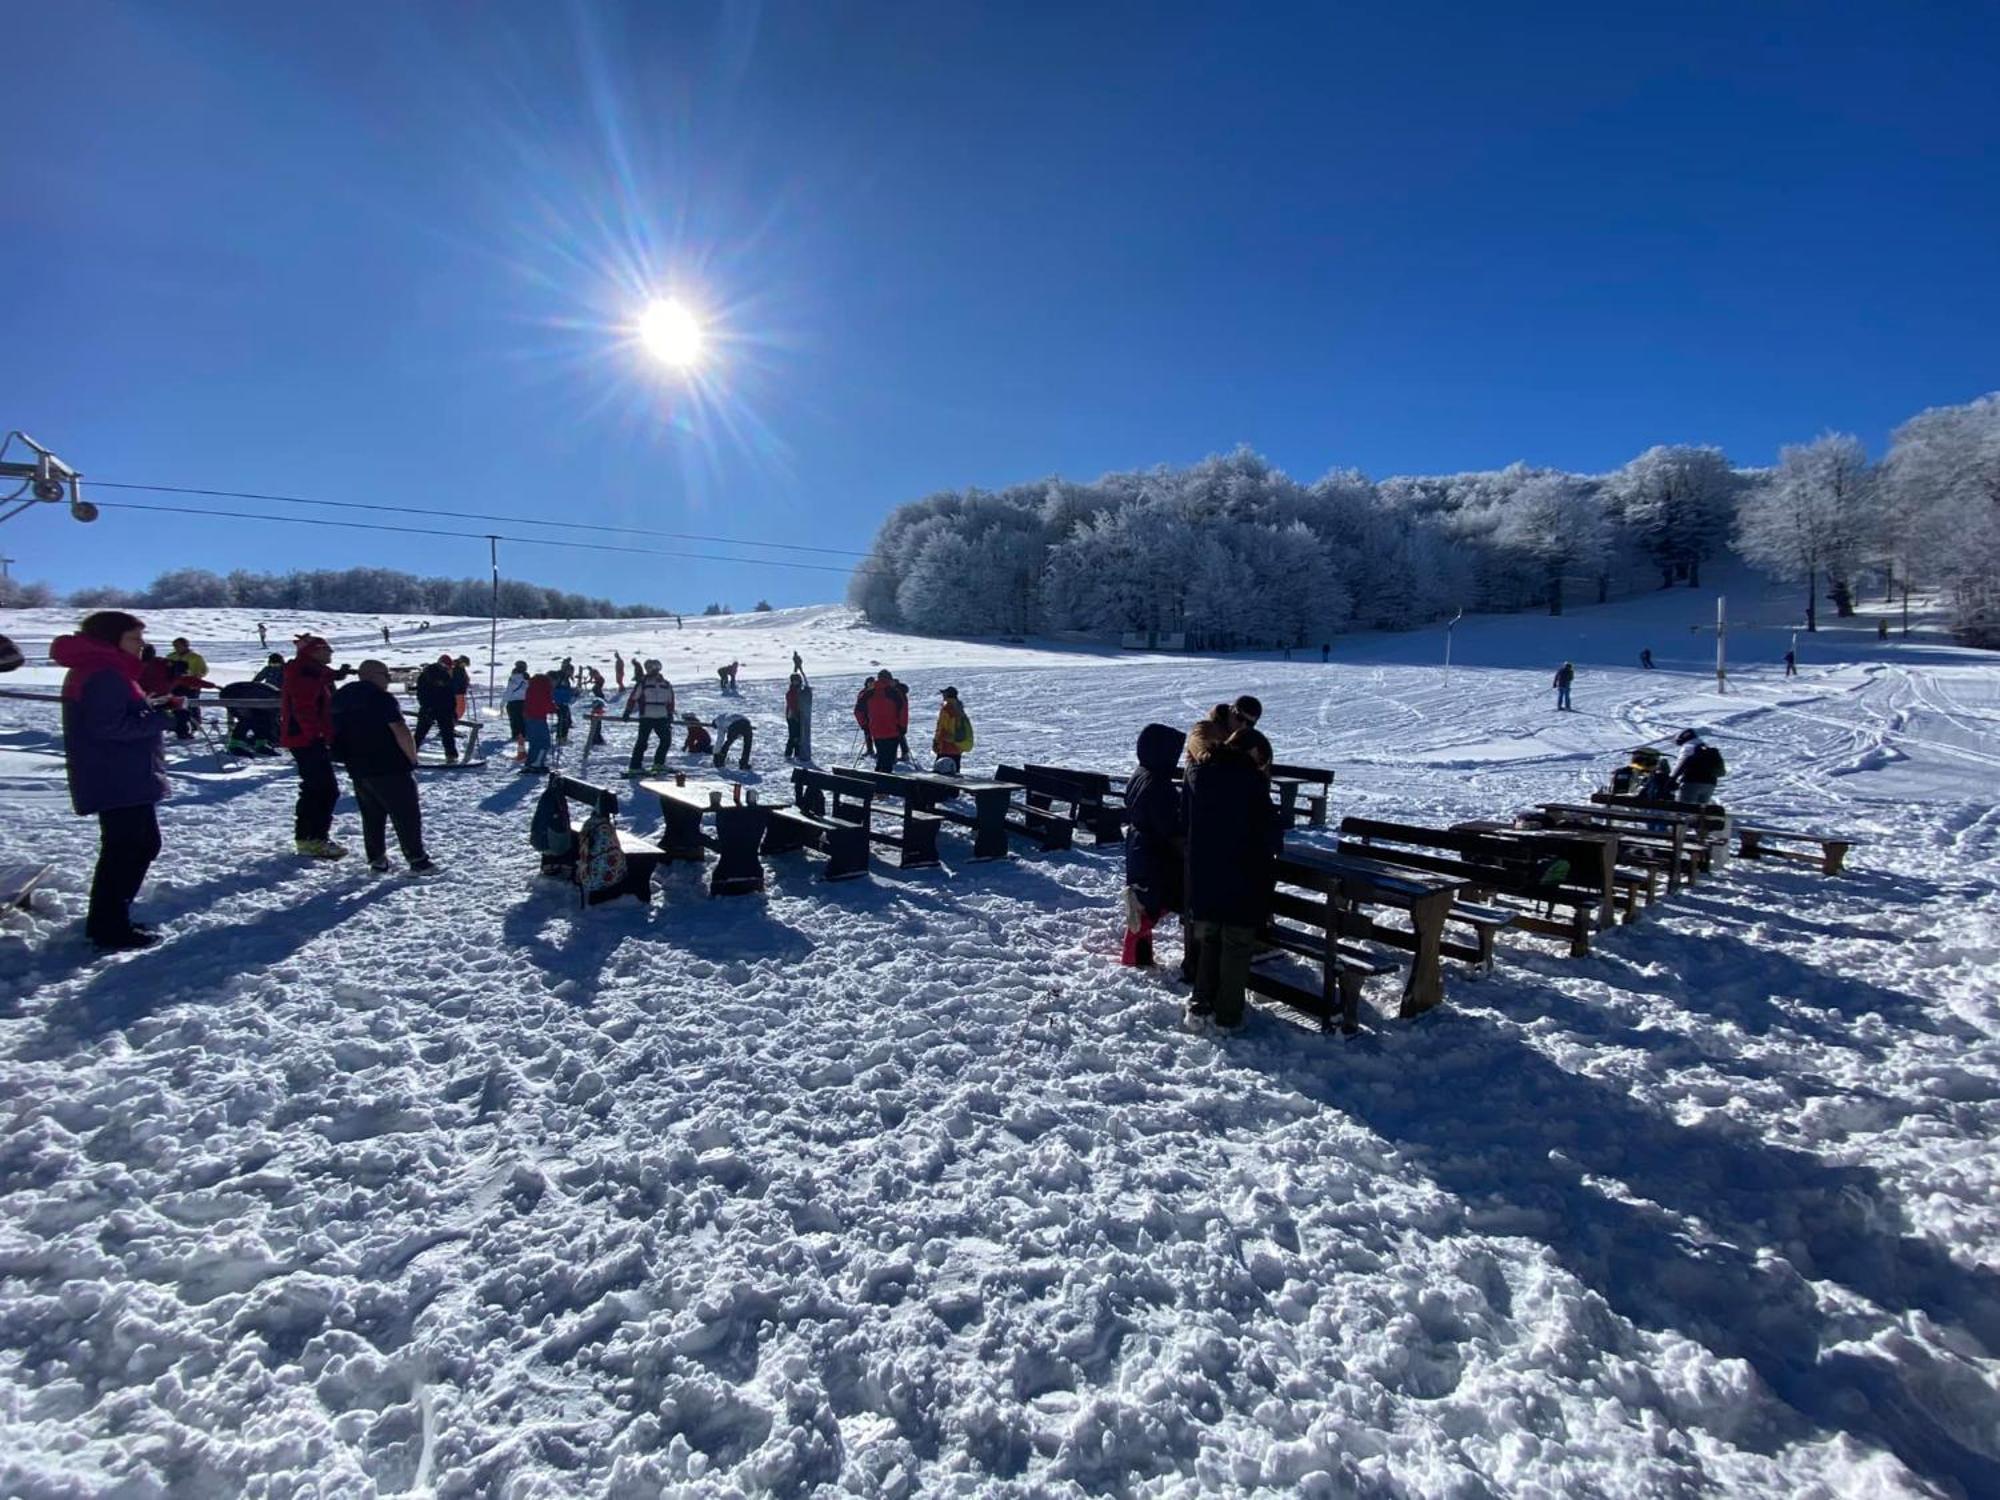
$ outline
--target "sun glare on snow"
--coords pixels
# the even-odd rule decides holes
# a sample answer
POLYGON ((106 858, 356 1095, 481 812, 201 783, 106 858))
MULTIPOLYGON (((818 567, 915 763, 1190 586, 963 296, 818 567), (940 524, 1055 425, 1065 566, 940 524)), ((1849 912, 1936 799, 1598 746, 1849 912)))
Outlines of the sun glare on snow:
POLYGON ((648 304, 637 323, 640 342, 654 358, 667 365, 684 370, 693 368, 701 358, 703 342, 701 325, 692 311, 679 301, 672 299, 656 299, 648 304))

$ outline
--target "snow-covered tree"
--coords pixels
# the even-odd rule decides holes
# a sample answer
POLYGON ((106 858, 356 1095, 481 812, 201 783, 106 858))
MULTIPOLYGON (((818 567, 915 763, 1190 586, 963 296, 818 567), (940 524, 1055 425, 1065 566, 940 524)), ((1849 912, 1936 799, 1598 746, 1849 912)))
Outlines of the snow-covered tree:
POLYGON ((1889 494, 1888 521, 1893 534, 1890 544, 1907 593, 1913 579, 1935 578, 1951 590, 1954 628, 1969 644, 2000 645, 2000 393, 1992 393, 1964 405, 1929 409, 1897 429, 1885 467, 1889 494))
POLYGON ((1497 539, 1504 549, 1530 559, 1539 568, 1550 615, 1562 614, 1564 578, 1572 574, 1595 574, 1606 548, 1606 523, 1601 502, 1586 484, 1570 475, 1544 474, 1527 479, 1515 493, 1498 528, 1497 539))
POLYGON ((1810 443, 1783 447, 1777 468, 1747 488, 1738 511, 1735 545, 1744 556, 1780 577, 1806 582, 1806 629, 1816 632, 1819 583, 1823 575, 1829 579, 1839 615, 1853 614, 1852 580, 1872 528, 1877 480, 1862 443, 1852 435, 1829 433, 1810 443))
POLYGON ((1700 563, 1721 551, 1728 538, 1739 482, 1720 448, 1684 445, 1654 447, 1634 459, 1607 480, 1607 491, 1619 520, 1633 532, 1638 545, 1660 570, 1663 588, 1684 577, 1689 587, 1699 587, 1700 563))

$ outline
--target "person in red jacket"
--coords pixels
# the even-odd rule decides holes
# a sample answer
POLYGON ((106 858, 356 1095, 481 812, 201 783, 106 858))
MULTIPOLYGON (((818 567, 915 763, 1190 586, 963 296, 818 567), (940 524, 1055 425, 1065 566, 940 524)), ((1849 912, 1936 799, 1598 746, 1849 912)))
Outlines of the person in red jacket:
POLYGON ((856 714, 869 740, 875 756, 875 770, 887 773, 894 771, 899 743, 907 727, 907 698, 899 693, 892 673, 886 668, 880 670, 875 681, 863 694, 856 706, 856 714))
POLYGON ((331 755, 333 727, 330 703, 334 684, 349 671, 330 667, 331 649, 325 639, 307 633, 297 638, 295 657, 285 666, 280 693, 280 745, 291 753, 299 772, 300 784, 295 814, 295 843, 300 855, 331 860, 345 856, 345 848, 331 839, 333 812, 340 793, 331 755))
POLYGON ((553 682, 548 674, 536 673, 529 678, 522 707, 528 754, 520 774, 547 774, 551 741, 548 720, 556 711, 553 682))

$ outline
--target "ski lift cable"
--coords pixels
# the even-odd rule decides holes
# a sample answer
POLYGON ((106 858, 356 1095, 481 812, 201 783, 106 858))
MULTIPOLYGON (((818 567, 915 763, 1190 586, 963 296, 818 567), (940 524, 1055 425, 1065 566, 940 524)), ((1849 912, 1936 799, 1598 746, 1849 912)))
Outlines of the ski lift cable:
POLYGON ((272 503, 482 521, 493 521, 587 531, 650 536, 692 541, 864 558, 872 555, 866 551, 703 534, 685 533, 652 528, 545 519, 527 516, 380 503, 316 499, 291 495, 92 479, 92 489, 110 489, 216 498, 252 500, 272 503))
POLYGON ((753 567, 777 567, 847 574, 865 569, 865 564, 845 566, 756 557, 746 558, 686 551, 485 532, 475 533, 430 527, 402 526, 379 522, 352 521, 124 501, 99 502, 104 508, 234 519, 249 519, 273 523, 444 537, 471 540, 505 541, 516 544, 622 554, 634 554, 738 564, 753 567))

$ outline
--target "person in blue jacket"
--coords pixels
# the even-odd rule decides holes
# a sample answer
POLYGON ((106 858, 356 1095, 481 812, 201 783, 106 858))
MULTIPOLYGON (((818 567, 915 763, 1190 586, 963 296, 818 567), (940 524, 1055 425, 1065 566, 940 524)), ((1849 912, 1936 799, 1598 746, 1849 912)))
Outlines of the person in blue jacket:
POLYGON ((162 740, 175 700, 151 703, 139 685, 139 663, 145 645, 143 621, 120 611, 98 611, 84 618, 75 634, 54 640, 49 657, 67 670, 61 693, 66 770, 74 809, 81 816, 96 815, 100 825, 100 851, 92 879, 85 931, 92 943, 105 950, 145 948, 158 941, 155 929, 131 920, 131 906, 161 845, 155 806, 168 795, 162 740))
POLYGON ((1173 773, 1186 736, 1172 726, 1154 723, 1141 730, 1135 747, 1140 769, 1128 779, 1125 796, 1127 831, 1125 846, 1126 884, 1124 899, 1126 926, 1121 963, 1130 966, 1149 966, 1153 963, 1152 932, 1160 917, 1182 909, 1185 855, 1182 831, 1182 787, 1173 773))

